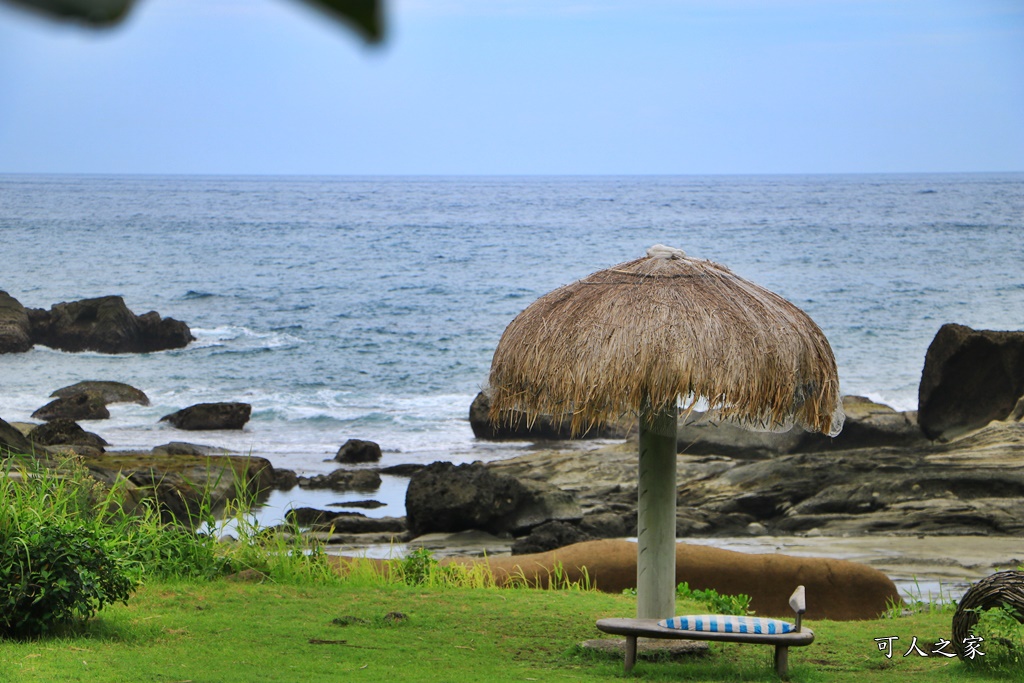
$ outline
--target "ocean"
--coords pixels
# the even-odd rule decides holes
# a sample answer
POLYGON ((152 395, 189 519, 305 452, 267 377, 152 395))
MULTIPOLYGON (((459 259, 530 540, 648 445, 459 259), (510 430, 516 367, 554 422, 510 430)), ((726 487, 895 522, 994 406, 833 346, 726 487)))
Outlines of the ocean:
MULTIPOLYGON (((950 175, 589 177, 276 177, 0 176, 0 287, 29 307, 47 308, 56 303, 117 293, 138 314, 153 310, 188 323, 197 340, 185 349, 137 355, 60 352, 38 346, 25 354, 0 355, 0 418, 26 422, 57 388, 89 379, 123 381, 146 391, 153 405, 112 405, 110 420, 82 423, 105 438, 114 450, 147 449, 171 441, 189 441, 267 457, 276 465, 310 475, 334 470, 333 454, 350 437, 379 442, 384 466, 445 460, 458 463, 510 457, 532 445, 475 441, 468 422, 468 406, 487 380, 491 354, 505 326, 534 298, 594 271, 641 256, 657 242, 718 262, 795 302, 820 325, 835 350, 843 393, 864 395, 902 410, 914 410, 925 350, 941 324, 952 321, 981 329, 1024 329, 1024 173, 950 175), (191 403, 239 400, 253 404, 252 419, 241 432, 180 432, 158 419, 191 403)), ((405 479, 386 477, 375 515, 403 515, 405 479)), ((297 491, 275 494, 270 508, 368 496, 297 491)))

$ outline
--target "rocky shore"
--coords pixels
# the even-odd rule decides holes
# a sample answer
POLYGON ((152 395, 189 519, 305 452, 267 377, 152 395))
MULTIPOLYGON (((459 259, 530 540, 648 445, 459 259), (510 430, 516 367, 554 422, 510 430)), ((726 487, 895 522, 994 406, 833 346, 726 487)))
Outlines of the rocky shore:
MULTIPOLYGON (((921 382, 921 413, 900 412, 860 397, 845 396, 846 426, 834 440, 797 429, 782 433, 750 432, 691 416, 679 429, 677 534, 681 538, 739 537, 978 536, 1020 537, 1024 529, 1024 333, 987 332, 951 325, 942 328, 929 350, 921 382)), ((148 400, 140 390, 113 382, 96 382, 56 390, 54 403, 38 416, 44 424, 0 425, 0 449, 57 461, 62 453, 75 452, 100 481, 128 480, 134 499, 154 498, 169 517, 187 520, 197 504, 197 492, 210 492, 215 507, 241 493, 257 501, 269 491, 307 487, 372 494, 381 484, 381 473, 407 478, 406 517, 373 517, 354 510, 295 510, 289 519, 333 546, 355 547, 398 542, 423 543, 437 549, 502 548, 515 554, 538 553, 580 542, 636 535, 637 444, 622 425, 616 443, 603 442, 535 450, 506 461, 460 465, 440 463, 377 469, 381 448, 372 442, 353 440, 340 445, 335 472, 303 478, 258 456, 244 456, 177 441, 145 452, 109 452, 102 436, 81 429, 67 411, 87 410, 88 419, 100 419, 107 402, 148 400), (460 545, 468 533, 477 535, 470 546, 460 545)), ((196 405, 166 418, 179 428, 236 429, 250 416, 247 404, 229 403, 196 405), (209 423, 210 415, 223 417, 222 423, 209 423), (198 417, 193 409, 209 408, 198 417)), ((511 420, 515 433, 491 429, 487 438, 538 438, 511 420)), ((559 425, 543 424, 544 437, 558 436, 559 425)), ((479 399, 469 416, 480 415, 479 399)))

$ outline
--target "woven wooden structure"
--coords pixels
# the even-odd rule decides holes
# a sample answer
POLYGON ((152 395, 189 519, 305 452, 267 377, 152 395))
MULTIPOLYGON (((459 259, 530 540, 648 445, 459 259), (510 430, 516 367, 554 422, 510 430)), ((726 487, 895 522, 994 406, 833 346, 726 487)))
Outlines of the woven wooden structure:
POLYGON ((520 413, 529 425, 540 414, 551 414, 555 422, 569 422, 575 435, 610 421, 636 415, 639 421, 637 613, 640 619, 671 617, 674 613, 675 585, 677 423, 679 411, 690 412, 702 401, 713 418, 736 421, 749 428, 782 431, 796 424, 834 436, 842 428, 843 418, 835 358, 822 331, 803 311, 779 296, 733 274, 722 265, 688 257, 680 250, 655 244, 644 257, 606 269, 557 289, 534 302, 508 325, 494 353, 490 376, 492 423, 520 413))
POLYGON ((1016 612, 1017 618, 1024 623, 1024 571, 1009 570, 993 574, 975 583, 961 598, 952 620, 953 642, 960 659, 965 660, 964 640, 968 638, 979 619, 978 611, 999 607, 1008 607, 1016 612))

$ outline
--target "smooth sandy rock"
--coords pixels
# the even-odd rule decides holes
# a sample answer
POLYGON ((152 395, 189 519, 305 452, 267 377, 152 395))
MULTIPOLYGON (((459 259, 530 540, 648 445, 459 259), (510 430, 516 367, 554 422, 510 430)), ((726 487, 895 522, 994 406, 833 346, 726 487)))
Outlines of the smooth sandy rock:
POLYGON ((83 381, 54 391, 50 396, 56 398, 67 398, 80 393, 89 393, 102 399, 105 404, 118 403, 134 403, 145 406, 151 405, 147 395, 140 390, 127 384, 113 381, 83 381))
MULTIPOLYGON (((807 598, 806 618, 841 620, 875 619, 892 604, 901 604, 902 600, 894 583, 882 573, 865 565, 845 560, 797 557, 775 554, 748 554, 702 546, 678 544, 676 583, 686 582, 694 589, 713 589, 722 594, 746 594, 751 596, 751 607, 760 616, 786 617, 793 615, 787 600, 797 585, 805 585, 807 598)), ((544 553, 511 557, 493 557, 482 560, 459 558, 450 558, 441 562, 469 565, 484 561, 500 582, 512 582, 523 576, 531 583, 546 587, 556 565, 562 566, 564 578, 571 582, 587 578, 600 590, 613 593, 636 587, 637 544, 620 540, 600 540, 580 543, 544 553)))

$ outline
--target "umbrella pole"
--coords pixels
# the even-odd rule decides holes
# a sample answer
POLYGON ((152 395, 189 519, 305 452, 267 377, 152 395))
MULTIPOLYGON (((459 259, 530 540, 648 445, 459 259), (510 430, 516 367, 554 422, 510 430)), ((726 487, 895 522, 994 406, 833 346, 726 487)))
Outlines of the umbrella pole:
POLYGON ((649 408, 642 409, 639 422, 638 546, 637 581, 637 618, 665 618, 674 616, 676 587, 676 508, 677 410, 674 405, 667 410, 655 413, 649 408))

